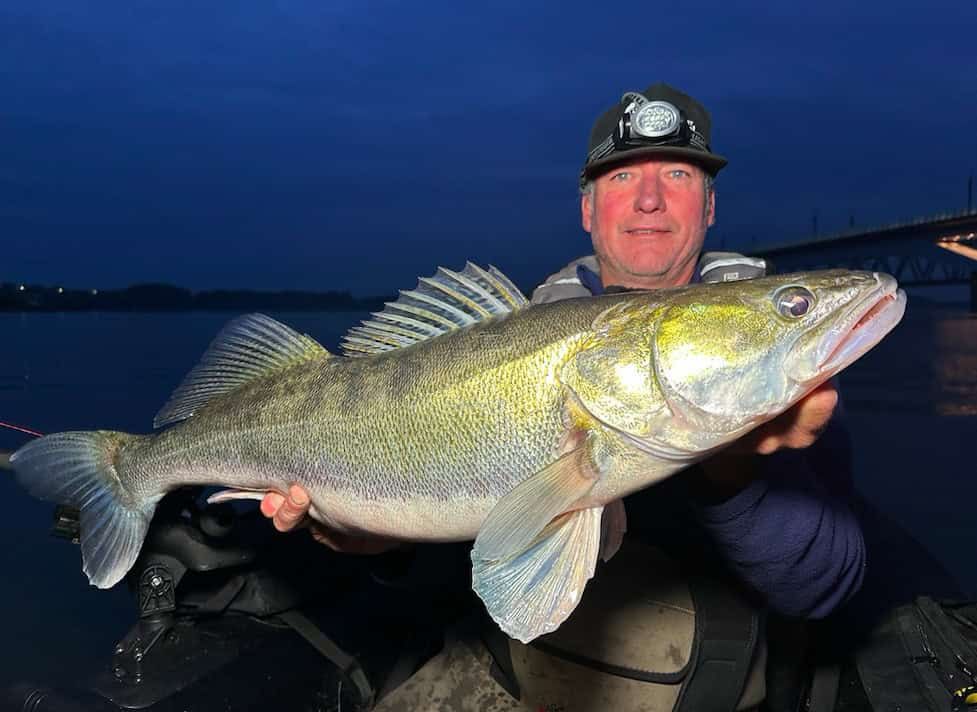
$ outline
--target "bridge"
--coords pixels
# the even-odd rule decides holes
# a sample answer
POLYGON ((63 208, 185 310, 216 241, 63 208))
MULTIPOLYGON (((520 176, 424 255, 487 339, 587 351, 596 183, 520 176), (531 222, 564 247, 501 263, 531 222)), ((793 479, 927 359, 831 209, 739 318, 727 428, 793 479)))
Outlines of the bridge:
POLYGON ((769 259, 779 273, 836 267, 886 272, 893 275, 902 285, 917 286, 971 284, 971 308, 977 312, 977 209, 940 215, 858 231, 852 230, 837 234, 756 248, 754 254, 769 259))

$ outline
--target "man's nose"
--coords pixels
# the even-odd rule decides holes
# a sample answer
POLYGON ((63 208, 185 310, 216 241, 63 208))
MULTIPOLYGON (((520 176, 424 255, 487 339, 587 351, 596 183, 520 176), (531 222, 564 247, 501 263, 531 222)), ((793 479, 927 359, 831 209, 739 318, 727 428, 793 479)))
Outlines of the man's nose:
POLYGON ((659 175, 642 175, 638 188, 638 192, 635 198, 635 210, 641 212, 653 212, 662 209, 664 206, 659 175))

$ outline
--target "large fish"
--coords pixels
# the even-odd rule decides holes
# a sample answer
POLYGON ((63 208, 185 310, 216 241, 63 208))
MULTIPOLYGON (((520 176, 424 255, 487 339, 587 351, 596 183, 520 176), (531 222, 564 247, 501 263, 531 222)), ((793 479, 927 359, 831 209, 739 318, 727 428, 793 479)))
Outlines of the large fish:
POLYGON ((310 516, 335 530, 417 541, 473 540, 473 586, 502 630, 525 642, 556 628, 574 609, 599 557, 613 556, 626 527, 622 498, 704 458, 785 409, 871 348, 902 318, 906 297, 889 275, 837 270, 570 300, 532 307, 502 273, 468 264, 462 273, 442 269, 346 335, 343 357, 333 356, 311 338, 260 314, 241 317, 226 326, 155 419, 156 434, 139 435, 107 431, 57 433, 29 443, 10 458, 21 482, 35 496, 79 507, 83 568, 92 584, 104 588, 119 582, 135 562, 157 503, 168 491, 186 484, 216 484, 232 488, 215 499, 252 498, 299 483, 311 493, 310 516))

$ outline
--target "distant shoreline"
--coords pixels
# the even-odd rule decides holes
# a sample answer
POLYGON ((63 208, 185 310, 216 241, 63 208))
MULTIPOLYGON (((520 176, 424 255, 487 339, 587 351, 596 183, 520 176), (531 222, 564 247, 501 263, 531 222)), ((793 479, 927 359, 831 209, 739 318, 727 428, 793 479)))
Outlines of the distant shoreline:
POLYGON ((245 290, 207 290, 198 292, 168 284, 141 284, 114 290, 75 290, 43 285, 22 285, 10 283, 0 283, 0 312, 70 312, 93 311, 136 312, 230 311, 263 309, 285 311, 365 311, 382 309, 385 302, 396 300, 396 296, 382 295, 357 298, 344 291, 311 292, 291 290, 269 291, 245 290))
MULTIPOLYGON (((168 284, 140 284, 113 290, 80 290, 40 285, 23 285, 12 283, 0 283, 0 313, 89 312, 163 312, 268 310, 281 311, 380 311, 386 303, 397 300, 397 295, 382 295, 355 297, 344 291, 313 292, 293 290, 264 291, 256 290, 206 290, 198 292, 168 284)), ((934 299, 913 290, 909 301, 919 307, 949 309, 967 309, 968 301, 962 290, 959 299, 934 299)))

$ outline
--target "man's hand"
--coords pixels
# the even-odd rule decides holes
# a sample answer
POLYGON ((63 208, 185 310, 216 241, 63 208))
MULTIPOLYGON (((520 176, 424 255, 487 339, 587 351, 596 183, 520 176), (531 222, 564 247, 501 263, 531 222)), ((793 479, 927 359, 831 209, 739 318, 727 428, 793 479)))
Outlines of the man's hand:
POLYGON ((832 382, 828 381, 817 388, 784 413, 758 428, 742 438, 730 447, 730 451, 739 454, 754 454, 767 455, 783 448, 806 448, 813 444, 827 426, 838 403, 838 390, 832 382))
POLYGON ((284 496, 277 492, 270 492, 262 499, 260 507, 262 514, 272 520, 277 531, 286 532, 299 527, 307 527, 315 540, 339 552, 357 554, 377 554, 396 548, 402 544, 398 541, 379 537, 354 536, 332 531, 322 525, 312 521, 308 516, 310 501, 308 493, 300 486, 294 484, 289 487, 288 495, 284 496))
POLYGON ((263 515, 271 519, 275 529, 281 532, 287 532, 304 523, 310 506, 310 499, 306 491, 299 486, 292 484, 289 489, 287 497, 277 492, 268 492, 261 501, 260 509, 263 515))
POLYGON ((757 469, 752 460, 752 455, 768 455, 785 448, 796 449, 809 447, 815 442, 827 426, 838 403, 838 391, 830 380, 820 386, 782 414, 743 437, 724 451, 702 462, 701 469, 703 476, 694 486, 701 497, 713 500, 724 500, 734 495, 750 484, 757 475, 757 469))

